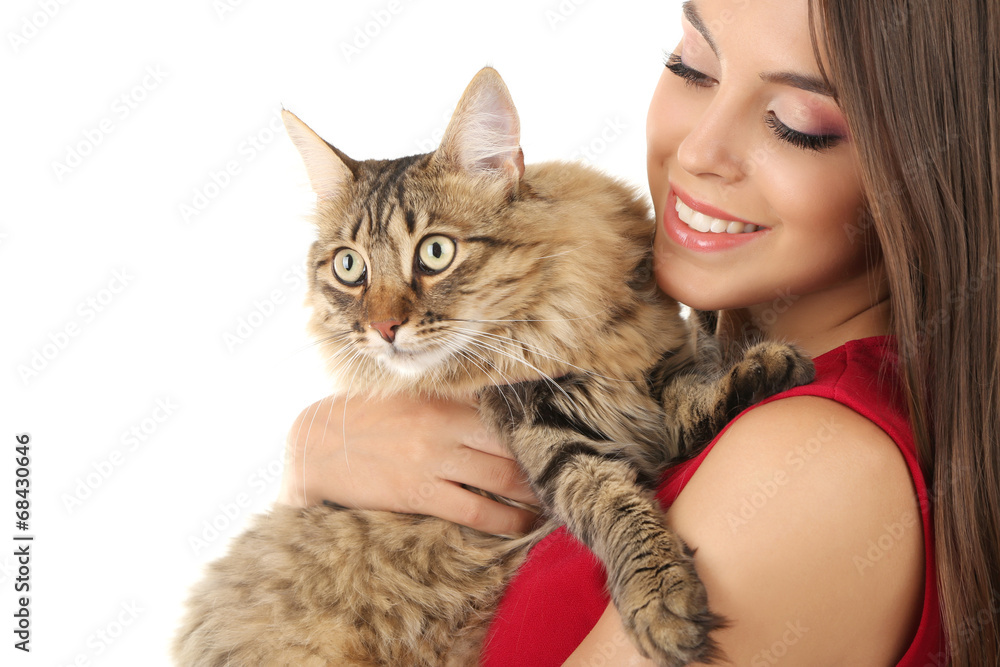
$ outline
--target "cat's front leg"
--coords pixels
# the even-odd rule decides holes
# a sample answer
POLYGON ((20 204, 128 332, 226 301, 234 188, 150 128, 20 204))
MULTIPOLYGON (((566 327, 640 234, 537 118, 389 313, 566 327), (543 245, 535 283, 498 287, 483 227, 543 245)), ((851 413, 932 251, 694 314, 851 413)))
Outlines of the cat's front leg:
POLYGON ((693 373, 673 376, 662 390, 662 402, 669 439, 675 442, 681 457, 692 454, 709 443, 716 434, 743 410, 768 397, 811 381, 814 376, 814 367, 810 358, 796 346, 773 342, 763 342, 748 348, 738 362, 716 377, 693 373))
POLYGON ((692 552, 678 535, 665 526, 663 514, 653 494, 636 484, 633 470, 625 462, 603 460, 599 457, 583 455, 566 464, 562 482, 554 486, 553 509, 565 522, 569 530, 589 547, 605 565, 610 595, 626 629, 641 652, 661 666, 678 667, 694 662, 712 662, 721 655, 710 633, 725 624, 723 619, 709 611, 706 591, 695 570, 692 552))
MULTIPOLYGON (((557 518, 605 564, 611 597, 637 647, 660 665, 675 667, 697 661, 709 661, 719 655, 709 633, 723 623, 708 610, 706 593, 695 571, 691 552, 680 538, 665 525, 663 513, 651 490, 640 481, 641 466, 629 451, 636 443, 613 442, 606 437, 610 425, 595 417, 601 407, 615 401, 591 384, 564 380, 560 382, 564 394, 533 382, 487 390, 480 399, 482 414, 499 429, 524 469, 548 513, 557 518)), ((636 405, 638 395, 621 401, 621 405, 636 405)), ((620 385, 613 388, 618 393, 626 390, 620 385)))

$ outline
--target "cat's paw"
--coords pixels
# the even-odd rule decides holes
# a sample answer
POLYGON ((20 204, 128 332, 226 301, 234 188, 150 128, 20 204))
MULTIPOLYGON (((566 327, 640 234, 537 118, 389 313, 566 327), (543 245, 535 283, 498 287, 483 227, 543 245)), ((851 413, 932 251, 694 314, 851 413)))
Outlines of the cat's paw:
POLYGON ((634 569, 615 597, 615 603, 626 629, 641 652, 662 667, 681 667, 693 662, 713 662, 721 658, 721 651, 710 635, 711 631, 726 626, 726 620, 708 610, 706 591, 695 570, 691 552, 681 543, 682 556, 673 556, 677 552, 672 548, 665 554, 655 559, 658 563, 650 564, 651 558, 642 559, 646 563, 634 569))
POLYGON ((814 363, 804 352, 795 346, 773 342, 757 343, 748 349, 741 360, 730 370, 731 392, 738 400, 742 407, 747 407, 770 396, 811 381, 815 375, 814 363))

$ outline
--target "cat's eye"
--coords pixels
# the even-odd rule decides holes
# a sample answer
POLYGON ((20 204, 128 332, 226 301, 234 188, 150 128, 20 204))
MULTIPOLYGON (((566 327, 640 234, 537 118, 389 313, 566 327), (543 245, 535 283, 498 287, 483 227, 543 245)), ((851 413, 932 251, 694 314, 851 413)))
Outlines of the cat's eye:
POLYGON ((365 281, 367 272, 365 262, 358 252, 349 248, 341 248, 335 254, 333 260, 333 271, 336 278, 342 283, 348 286, 357 286, 361 284, 365 281))
POLYGON ((454 240, 446 236, 440 235, 432 235, 422 240, 419 245, 417 253, 417 262, 420 269, 426 273, 433 274, 443 271, 452 263, 456 252, 456 245, 454 240))

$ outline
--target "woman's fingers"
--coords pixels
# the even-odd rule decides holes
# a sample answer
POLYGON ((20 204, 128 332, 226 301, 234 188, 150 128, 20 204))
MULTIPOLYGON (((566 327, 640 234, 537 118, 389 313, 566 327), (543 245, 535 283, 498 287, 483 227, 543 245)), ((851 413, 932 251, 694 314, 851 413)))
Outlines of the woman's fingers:
POLYGON ((446 520, 491 534, 512 536, 525 534, 534 527, 539 515, 529 511, 505 505, 468 490, 454 483, 444 482, 434 488, 433 493, 438 496, 427 498, 428 504, 434 504, 436 512, 425 512, 446 520))
POLYGON ((460 436, 460 442, 470 448, 496 456, 510 459, 514 459, 506 445, 483 424, 477 409, 470 405, 458 404, 453 407, 453 411, 450 415, 455 433, 460 436))
MULTIPOLYGON (((432 471, 438 478, 475 487, 501 496, 536 506, 538 501, 520 468, 505 445, 484 426, 476 409, 466 404, 432 402, 427 404, 414 424, 414 431, 431 434, 439 424, 447 424, 447 433, 440 432, 443 442, 424 443, 423 447, 427 449, 438 449, 442 458, 435 461, 437 467, 432 471)), ((430 453, 418 452, 416 459, 431 459, 430 453)), ((414 447, 422 446, 415 443, 414 447)))
POLYGON ((467 460, 444 478, 450 481, 478 488, 500 496, 531 505, 538 505, 539 501, 530 487, 522 470, 512 459, 499 456, 469 448, 464 448, 464 456, 467 460))

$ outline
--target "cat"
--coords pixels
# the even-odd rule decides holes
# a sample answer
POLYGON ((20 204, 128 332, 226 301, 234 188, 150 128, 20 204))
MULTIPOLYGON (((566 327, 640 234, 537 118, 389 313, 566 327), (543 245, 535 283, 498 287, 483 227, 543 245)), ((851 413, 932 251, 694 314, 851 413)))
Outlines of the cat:
POLYGON ((517 112, 499 73, 486 67, 468 85, 436 151, 399 159, 356 161, 326 142, 286 109, 282 115, 317 196, 317 238, 308 255, 310 331, 324 353, 338 392, 464 397, 477 392, 482 419, 510 445, 551 521, 527 536, 510 538, 485 534, 432 517, 320 506, 303 509, 278 504, 241 535, 194 589, 172 655, 180 665, 387 665, 404 667, 477 664, 483 638, 500 594, 532 544, 562 523, 606 564, 610 595, 639 651, 663 666, 719 657, 711 632, 723 622, 710 611, 688 547, 666 527, 652 490, 668 463, 691 455, 742 409, 768 395, 812 379, 812 362, 792 346, 759 343, 724 370, 719 346, 658 289, 650 267, 654 225, 647 201, 633 187, 579 163, 554 162, 524 166, 517 112))

